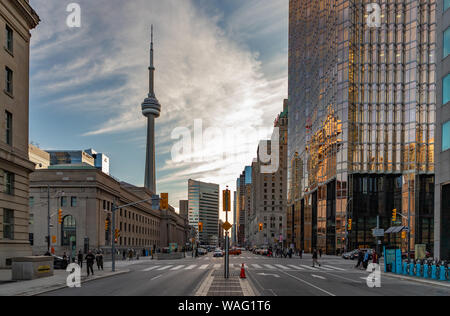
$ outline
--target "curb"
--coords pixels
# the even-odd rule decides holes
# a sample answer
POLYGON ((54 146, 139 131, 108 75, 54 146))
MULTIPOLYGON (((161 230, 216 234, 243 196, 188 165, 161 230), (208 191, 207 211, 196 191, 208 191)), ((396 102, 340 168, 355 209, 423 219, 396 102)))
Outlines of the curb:
POLYGON ((214 279, 215 278, 211 275, 214 273, 214 270, 211 270, 203 280, 202 279, 201 285, 195 292, 194 296, 198 297, 207 296, 209 290, 211 286, 214 279))
POLYGON ((450 282, 446 282, 449 284, 444 283, 447 281, 440 281, 442 282, 436 281, 434 281, 425 279, 421 279, 417 277, 410 277, 410 276, 394 274, 382 272, 382 274, 384 277, 388 277, 405 280, 414 282, 419 283, 433 285, 435 285, 450 288, 450 283, 450 282))
MULTIPOLYGON (((36 296, 47 293, 67 288, 67 285, 66 285, 59 284, 54 286, 38 292, 28 293, 26 292, 13 295, 15 296, 36 296)), ((81 282, 82 284, 98 280, 105 279, 111 277, 122 275, 130 272, 132 270, 125 270, 121 271, 117 271, 116 273, 97 277, 97 278, 86 279, 81 282)))

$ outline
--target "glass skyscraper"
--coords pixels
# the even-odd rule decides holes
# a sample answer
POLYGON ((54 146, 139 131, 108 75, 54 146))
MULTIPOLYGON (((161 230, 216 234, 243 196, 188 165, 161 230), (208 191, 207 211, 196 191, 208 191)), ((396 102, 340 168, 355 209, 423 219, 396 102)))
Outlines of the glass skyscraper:
MULTIPOLYGON (((308 251, 317 248, 332 254, 347 249, 376 247, 376 239, 371 235, 379 215, 381 229, 399 225, 407 226, 409 217, 411 230, 409 246, 413 251, 415 244, 426 244, 429 250, 433 247, 435 116, 436 111, 435 18, 436 0, 359 0, 290 0, 289 71, 289 158, 290 204, 297 222, 296 247, 308 251), (366 6, 376 2, 381 9, 379 13, 380 25, 369 23, 376 13, 370 12, 366 6), (391 221, 393 208, 403 215, 396 224, 391 221), (347 235, 348 219, 352 219, 352 226, 347 235)), ((409 241, 394 234, 381 238, 384 245, 394 245, 406 250, 409 241)))

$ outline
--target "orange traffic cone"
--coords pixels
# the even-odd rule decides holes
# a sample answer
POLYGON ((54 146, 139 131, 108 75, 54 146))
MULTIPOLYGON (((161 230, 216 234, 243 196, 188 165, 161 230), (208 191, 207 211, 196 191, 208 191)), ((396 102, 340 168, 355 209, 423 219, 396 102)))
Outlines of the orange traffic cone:
POLYGON ((240 276, 241 279, 246 279, 245 268, 245 264, 242 264, 242 266, 240 276))

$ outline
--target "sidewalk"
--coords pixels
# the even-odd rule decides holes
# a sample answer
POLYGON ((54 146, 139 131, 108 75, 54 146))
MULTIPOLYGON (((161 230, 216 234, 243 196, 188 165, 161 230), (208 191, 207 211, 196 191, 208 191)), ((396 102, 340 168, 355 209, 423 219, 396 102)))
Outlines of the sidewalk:
MULTIPOLYGON (((0 270, 0 296, 32 296, 64 288, 66 287, 66 280, 69 275, 69 273, 64 270, 54 270, 54 276, 51 277, 19 282, 11 281, 12 275, 12 270, 0 270)), ((104 271, 99 271, 94 268, 94 276, 87 277, 85 269, 83 269, 81 280, 82 284, 91 281, 128 273, 130 270, 122 269, 118 269, 114 274, 109 268, 104 271)))

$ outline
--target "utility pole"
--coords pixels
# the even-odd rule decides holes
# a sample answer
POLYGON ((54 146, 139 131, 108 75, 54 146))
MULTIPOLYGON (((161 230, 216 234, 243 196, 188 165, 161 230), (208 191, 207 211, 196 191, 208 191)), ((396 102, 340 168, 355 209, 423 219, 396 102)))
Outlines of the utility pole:
POLYGON ((48 207, 47 212, 48 210, 47 223, 48 224, 47 231, 47 239, 48 253, 50 253, 50 223, 51 219, 50 210, 50 185, 47 185, 47 195, 48 201, 47 205, 48 207))

